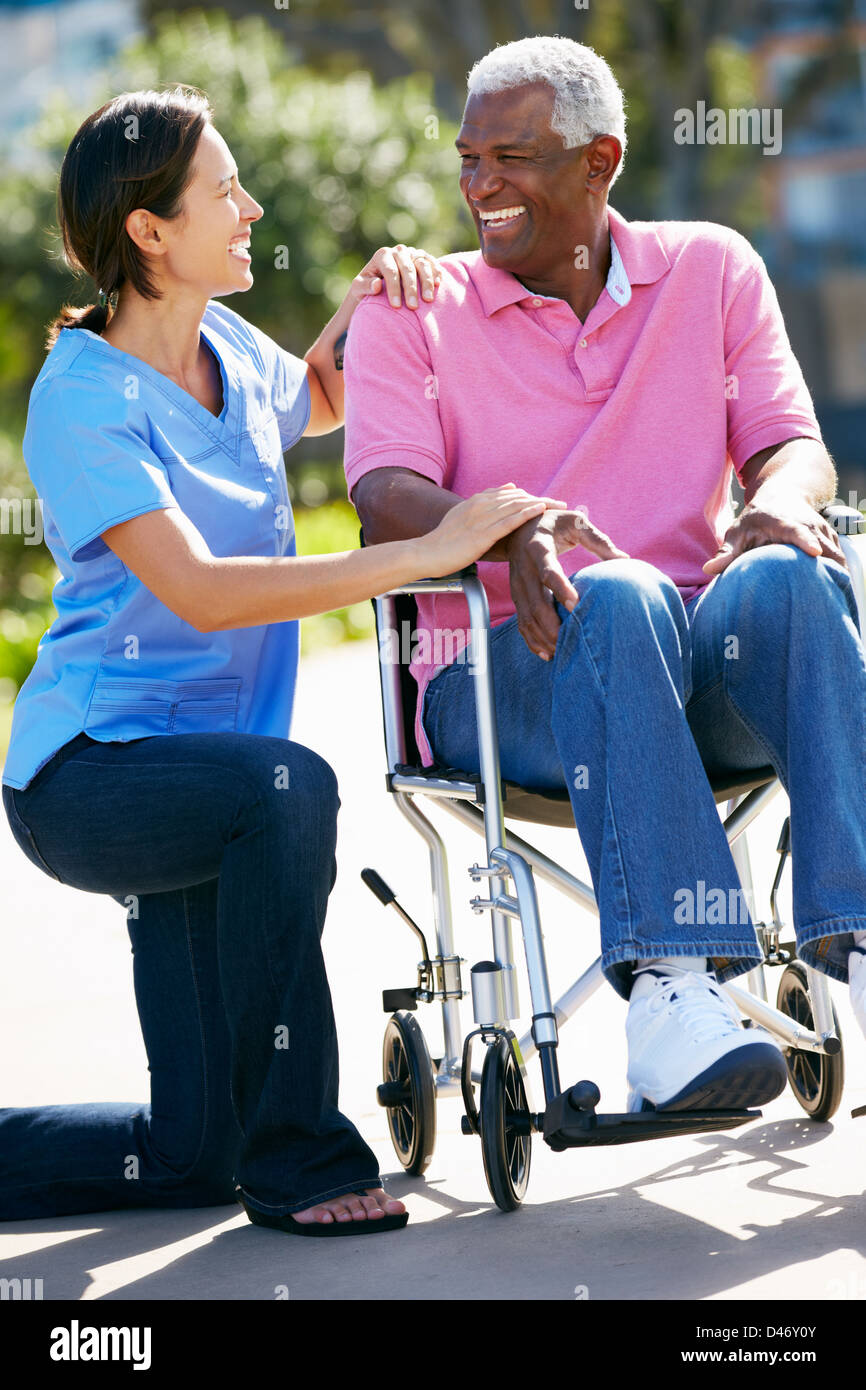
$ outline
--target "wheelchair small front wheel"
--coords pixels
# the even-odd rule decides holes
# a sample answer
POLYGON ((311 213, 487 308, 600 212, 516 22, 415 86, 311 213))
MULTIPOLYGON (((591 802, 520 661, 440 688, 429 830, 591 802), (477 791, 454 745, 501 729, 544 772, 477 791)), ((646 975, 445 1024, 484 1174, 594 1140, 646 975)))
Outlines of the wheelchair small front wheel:
POLYGON ((390 1135, 399 1161, 409 1174, 418 1175, 424 1172, 432 1160, 436 1136, 436 1103, 432 1062, 421 1027, 409 1011, 399 1011, 390 1018, 386 1027, 383 1049, 383 1086, 379 1088, 380 1103, 386 1103, 390 1135))
POLYGON ((509 1038, 500 1035, 488 1048, 482 1072, 479 1112, 480 1135, 485 1175, 490 1192, 498 1208, 505 1212, 517 1210, 524 1196, 528 1185, 531 1156, 531 1123, 522 1076, 509 1038))
MULTIPOLYGON (((840 1104, 844 1083, 844 1064, 842 1051, 832 1055, 791 1048, 785 1050, 789 1084, 803 1110, 815 1121, 829 1120, 840 1104)), ((792 962, 783 970, 777 997, 777 1008, 806 1029, 814 1030, 814 1019, 805 968, 798 962, 792 962)), ((831 1005, 835 1034, 841 1038, 835 1007, 831 1005)))

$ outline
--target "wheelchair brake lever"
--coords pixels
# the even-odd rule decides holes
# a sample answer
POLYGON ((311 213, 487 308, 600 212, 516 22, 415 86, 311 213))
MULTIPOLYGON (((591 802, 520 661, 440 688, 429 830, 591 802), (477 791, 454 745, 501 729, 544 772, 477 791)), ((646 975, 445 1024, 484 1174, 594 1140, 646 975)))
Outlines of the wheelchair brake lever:
POLYGON ((417 993, 419 997, 426 994, 428 998, 432 998, 434 983, 433 965, 430 959, 426 939, 422 930, 397 901, 395 893, 374 869, 366 868, 361 871, 362 881, 384 906, 393 906, 403 920, 415 934, 420 942, 424 958, 419 968, 419 983, 417 993))

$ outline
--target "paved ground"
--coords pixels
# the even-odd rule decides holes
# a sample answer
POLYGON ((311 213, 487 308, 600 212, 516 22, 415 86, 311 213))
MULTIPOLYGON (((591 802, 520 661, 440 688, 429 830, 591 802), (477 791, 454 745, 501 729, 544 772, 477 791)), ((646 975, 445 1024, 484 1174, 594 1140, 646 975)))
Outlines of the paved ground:
MULTIPOLYGON (((556 1155, 535 1139, 529 1195, 521 1212, 505 1217, 492 1204, 484 1182, 479 1143, 461 1135, 459 1102, 441 1102, 436 1156, 424 1179, 406 1179, 397 1165, 376 1099, 383 1022, 380 989, 414 982, 415 942, 393 913, 381 908, 358 881, 360 867, 374 864, 423 921, 429 904, 425 851, 384 793, 374 646, 367 643, 305 661, 294 736, 330 758, 342 784, 340 872, 324 940, 341 1041, 343 1107, 359 1124, 412 1215, 406 1231, 334 1244, 303 1242, 253 1227, 230 1207, 187 1212, 113 1213, 0 1225, 0 1277, 42 1277, 46 1299, 273 1299, 285 1287, 292 1299, 472 1299, 516 1296, 540 1300, 603 1299, 862 1299, 866 1293, 863 1143, 866 1119, 850 1120, 850 1109, 866 1102, 866 1046, 851 1016, 844 987, 832 986, 845 1038, 848 1079, 842 1106, 831 1126, 809 1124, 789 1091, 767 1108, 761 1121, 734 1133, 556 1155), (349 711, 339 705, 337 690, 352 692, 349 711)), ((134 1010, 130 955, 122 910, 109 899, 65 888, 29 866, 0 817, 0 877, 4 904, 0 950, 0 1094, 5 1105, 146 1097, 148 1076, 134 1010)), ((564 1031, 559 1060, 565 1081, 591 1075, 602 1087, 604 1109, 620 1109, 625 1099, 624 1003, 609 988, 598 993, 564 1031)), ((597 953, 597 924, 541 888, 551 980, 558 994, 597 953)), ((472 888, 462 866, 475 860, 480 841, 443 816, 449 830, 459 952, 470 961, 489 956, 489 927, 465 906, 472 888)), ((778 796, 752 846, 760 904, 765 903, 784 798, 778 796)), ((576 834, 547 830, 537 840, 589 881, 576 834)), ((420 1014, 434 1054, 438 1039, 436 1015, 429 1009, 420 1014)), ((537 1064, 531 1063, 535 1108, 540 1106, 537 1064)))

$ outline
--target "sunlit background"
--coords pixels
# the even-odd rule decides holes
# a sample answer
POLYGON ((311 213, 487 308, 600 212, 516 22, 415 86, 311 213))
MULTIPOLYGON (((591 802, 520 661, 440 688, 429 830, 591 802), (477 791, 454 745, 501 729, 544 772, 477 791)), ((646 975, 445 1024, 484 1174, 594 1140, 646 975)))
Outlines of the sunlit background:
MULTIPOLYGON (((379 245, 403 240, 441 254, 475 247, 474 233, 457 192, 458 161, 453 146, 470 65, 494 44, 536 33, 560 33, 592 45, 609 60, 628 98, 629 154, 611 201, 629 219, 713 219, 747 234, 767 261, 840 478, 840 499, 866 508, 866 0, 609 0, 570 4, 424 0, 385 4, 299 0, 190 7, 153 0, 0 0, 0 486, 2 499, 34 496, 20 452, 29 391, 43 359, 44 329, 64 299, 89 303, 88 285, 77 285, 60 261, 54 215, 55 182, 65 147, 83 117, 117 92, 181 80, 206 90, 246 185, 266 210, 254 233, 254 288, 235 307, 290 350, 301 356, 342 298, 353 275, 379 245), (674 112, 701 102, 715 108, 769 107, 783 112, 783 145, 777 156, 747 144, 677 144, 674 112)), ((33 663, 37 642, 55 615, 50 595, 57 575, 47 548, 0 533, 0 758, 5 755, 12 701, 33 663)), ((344 495, 341 432, 295 446, 287 459, 299 550, 309 553, 355 546, 358 522, 344 495)), ((303 623, 304 650, 371 634, 371 607, 361 605, 303 623)))

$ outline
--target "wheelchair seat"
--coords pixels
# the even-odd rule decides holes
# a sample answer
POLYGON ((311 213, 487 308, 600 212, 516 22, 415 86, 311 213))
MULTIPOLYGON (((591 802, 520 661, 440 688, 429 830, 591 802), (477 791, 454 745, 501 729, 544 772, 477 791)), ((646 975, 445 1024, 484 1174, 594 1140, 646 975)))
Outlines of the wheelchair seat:
MULTIPOLYGON (((505 818, 562 828, 574 828, 574 821, 568 789, 535 789, 502 779, 503 806, 505 818)), ((753 790, 771 783, 777 775, 771 764, 748 772, 733 772, 728 774, 708 777, 716 803, 721 804, 731 799, 743 797, 753 790)), ((455 791, 480 786, 480 776, 456 769, 439 766, 422 766, 419 755, 418 764, 398 764, 395 770, 398 774, 429 781, 449 781, 455 783, 455 791)))

